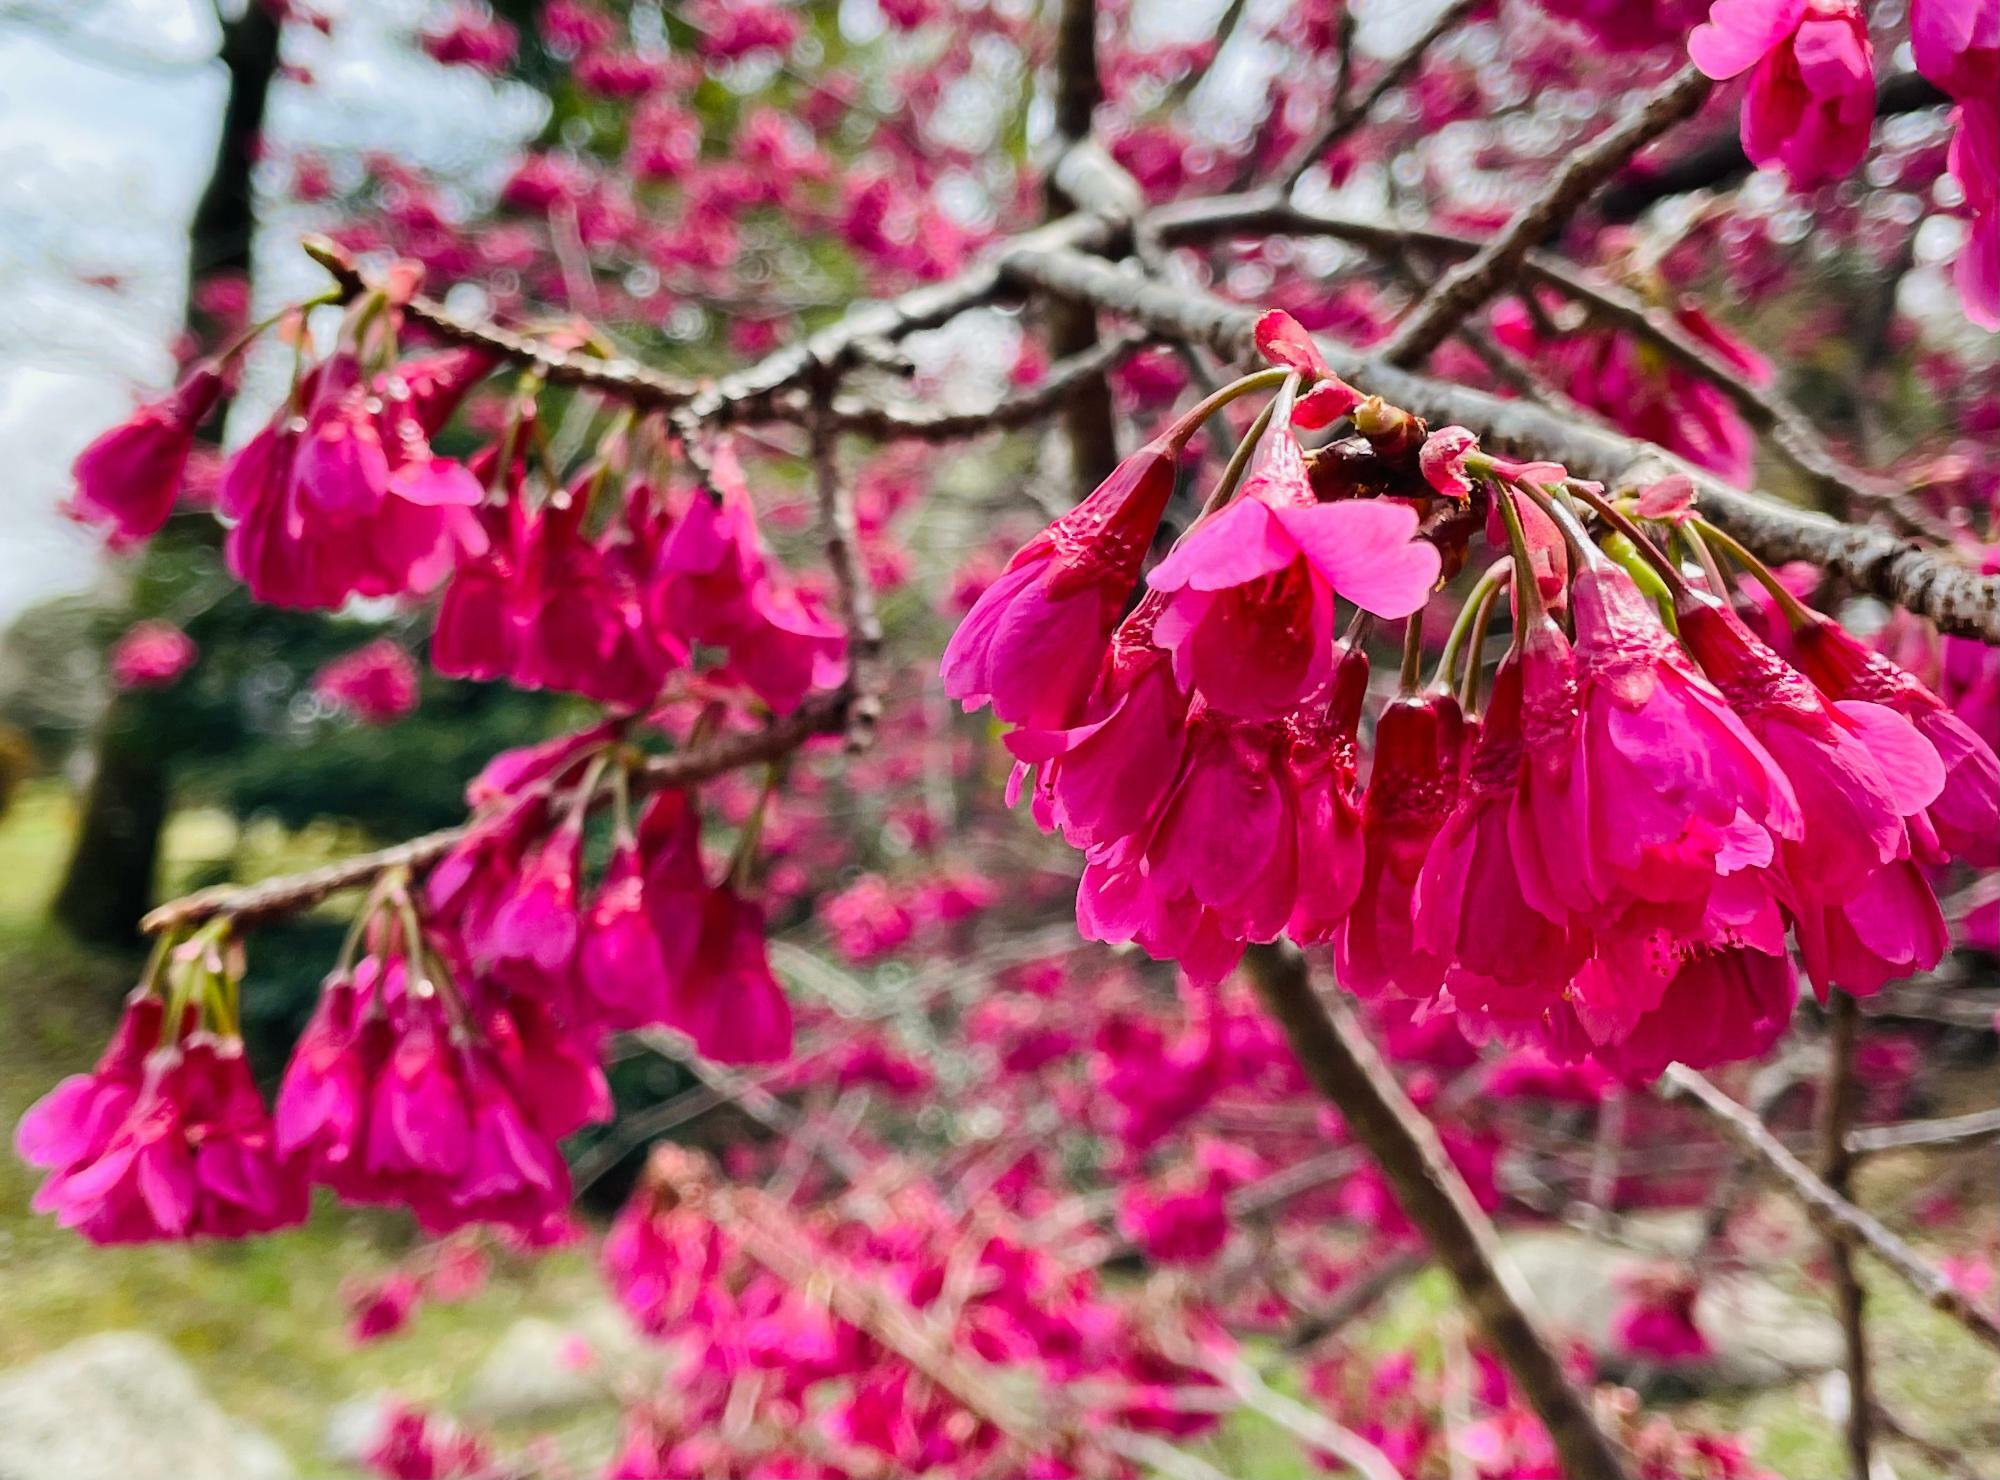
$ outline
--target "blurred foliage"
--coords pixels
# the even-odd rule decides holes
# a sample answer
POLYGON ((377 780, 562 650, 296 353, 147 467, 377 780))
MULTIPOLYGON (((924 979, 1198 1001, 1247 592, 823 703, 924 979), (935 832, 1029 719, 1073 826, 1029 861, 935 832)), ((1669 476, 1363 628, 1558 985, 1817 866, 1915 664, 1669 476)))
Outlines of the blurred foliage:
POLYGON ((172 761, 178 802, 221 806, 240 819, 266 814, 295 830, 323 817, 349 821, 384 839, 438 827, 463 818, 463 786, 495 752, 551 732, 562 724, 573 701, 426 675, 417 712, 389 726, 363 725, 328 705, 311 686, 324 663, 384 635, 415 645, 425 623, 394 612, 377 621, 256 606, 222 568, 211 525, 178 519, 132 567, 129 605, 70 597, 26 613, 6 638, 0 721, 20 728, 45 764, 55 764, 87 735, 102 709, 105 684, 103 654, 132 621, 162 619, 183 628, 200 650, 196 663, 177 683, 163 689, 125 693, 120 699, 160 755, 172 761))

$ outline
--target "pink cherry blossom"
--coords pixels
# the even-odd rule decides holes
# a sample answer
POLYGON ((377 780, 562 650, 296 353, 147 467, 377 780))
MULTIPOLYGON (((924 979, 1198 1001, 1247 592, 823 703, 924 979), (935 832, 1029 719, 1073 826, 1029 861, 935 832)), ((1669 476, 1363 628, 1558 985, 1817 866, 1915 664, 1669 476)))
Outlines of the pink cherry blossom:
POLYGON ((1760 167, 1783 167, 1795 188, 1802 189, 1842 177, 1856 168, 1867 149, 1875 106, 1873 54, 1861 8, 1854 0, 1714 0, 1707 22, 1695 29, 1687 43, 1690 57, 1705 74, 1720 81, 1752 73, 1742 112, 1742 139, 1747 156, 1760 167))
POLYGON ((77 488, 65 510, 78 520, 106 527, 114 547, 146 540, 166 522, 178 498, 196 433, 215 408, 227 386, 219 366, 204 364, 196 367, 169 396, 144 406, 127 421, 101 434, 77 456, 73 468, 77 488))
POLYGON ((1057 731, 1078 723, 1118 616, 1130 592, 1174 484, 1179 446, 1169 433, 1132 453, 1076 508, 1057 519, 1018 552, 970 610, 945 649, 941 670, 947 695, 970 709, 990 703, 1001 720, 1031 728, 1057 731))
POLYGON ((149 689, 171 686, 196 661, 198 651, 193 641, 177 627, 163 621, 142 621, 127 630, 112 647, 108 656, 113 681, 120 689, 149 689))
POLYGON ((1156 638, 1173 655, 1176 680, 1224 711, 1249 720, 1279 719, 1327 682, 1332 670, 1334 601, 1337 594, 1386 619, 1405 616, 1425 603, 1441 567, 1437 548, 1415 537, 1418 517, 1410 505, 1377 499, 1320 504, 1313 493, 1298 444, 1287 426, 1274 426, 1261 440, 1237 497, 1195 526, 1148 577, 1148 585, 1170 597, 1155 626, 1156 638))
POLYGON ((351 714, 366 724, 389 724, 415 710, 418 697, 418 673, 414 662, 403 648, 391 639, 384 637, 329 662, 314 676, 313 689, 327 702, 351 714))

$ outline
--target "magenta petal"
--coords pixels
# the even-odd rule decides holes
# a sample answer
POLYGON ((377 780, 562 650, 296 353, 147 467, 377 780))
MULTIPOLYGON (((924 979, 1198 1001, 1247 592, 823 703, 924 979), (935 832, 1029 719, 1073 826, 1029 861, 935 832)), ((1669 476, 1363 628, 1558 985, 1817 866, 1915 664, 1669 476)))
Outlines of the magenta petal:
POLYGON ((1309 561, 1338 594, 1385 620, 1404 617, 1426 605, 1441 568, 1441 555, 1430 542, 1414 539, 1419 520, 1412 506, 1387 500, 1354 500, 1302 508, 1280 508, 1274 513, 1309 561))
POLYGON ((1693 30, 1688 39, 1688 56, 1705 75, 1717 80, 1733 78, 1753 65, 1796 30, 1806 8, 1806 0, 1714 0, 1707 22, 1693 30))
POLYGON ((1910 816, 1930 805, 1944 789, 1946 773, 1935 746, 1903 714, 1880 704, 1855 700, 1841 700, 1834 705, 1851 722, 1888 783, 1891 800, 1901 815, 1910 816))
POLYGON ((1261 500, 1244 494, 1196 526, 1148 576, 1148 585, 1159 591, 1178 591, 1185 587, 1204 592, 1217 591, 1268 575, 1287 566, 1298 553, 1284 528, 1273 518, 1274 510, 1261 500))
POLYGON ((404 465, 391 476, 391 491, 407 502, 427 507, 446 506, 475 507, 483 502, 484 490, 468 469, 450 458, 434 457, 427 460, 404 465))

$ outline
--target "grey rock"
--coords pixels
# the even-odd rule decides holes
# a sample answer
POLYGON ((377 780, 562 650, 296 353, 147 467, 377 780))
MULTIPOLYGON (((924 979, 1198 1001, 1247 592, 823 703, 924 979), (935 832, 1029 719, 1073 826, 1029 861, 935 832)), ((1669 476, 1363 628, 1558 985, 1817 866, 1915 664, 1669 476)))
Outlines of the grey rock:
POLYGON ((322 1432, 321 1447, 327 1458, 336 1463, 357 1468, 364 1465, 367 1455, 382 1433, 387 1416, 395 1401, 387 1392, 375 1392, 339 1403, 329 1412, 322 1432))
POLYGON ((1568 1230, 1542 1230, 1510 1236, 1506 1245, 1550 1327, 1589 1346, 1605 1376, 1644 1387, 1659 1379, 1700 1392, 1767 1388, 1837 1367, 1843 1354, 1839 1327, 1825 1303, 1805 1299, 1756 1274, 1731 1271, 1705 1279, 1695 1307, 1695 1321, 1713 1348, 1709 1358, 1664 1370, 1617 1348, 1612 1341, 1612 1325, 1632 1280, 1672 1259, 1694 1241, 1693 1225, 1677 1217, 1636 1221, 1624 1230, 1638 1243, 1661 1250, 1656 1258, 1639 1249, 1608 1244, 1568 1230))
POLYGON ((539 1317, 524 1317, 506 1330, 469 1381, 461 1411, 477 1422, 545 1422, 606 1403, 621 1382, 658 1369, 659 1357, 635 1334, 621 1312, 609 1305, 589 1306, 560 1322, 539 1317))
POLYGON ((281 1450, 265 1436, 233 1420, 208 1396, 191 1368, 159 1336, 129 1330, 88 1337, 29 1364, 0 1373, 0 1480, 291 1480, 295 1470, 281 1450))

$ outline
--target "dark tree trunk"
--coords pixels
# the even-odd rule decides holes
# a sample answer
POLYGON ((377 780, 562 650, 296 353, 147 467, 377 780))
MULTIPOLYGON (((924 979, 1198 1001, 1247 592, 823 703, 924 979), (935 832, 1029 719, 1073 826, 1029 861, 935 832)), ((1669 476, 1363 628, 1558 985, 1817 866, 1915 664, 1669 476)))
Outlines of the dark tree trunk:
MULTIPOLYGON (((152 902, 161 831, 168 809, 172 761, 147 718, 150 705, 143 695, 115 694, 102 721, 80 827, 52 910, 57 921, 81 940, 99 945, 128 945, 137 941, 137 922, 152 902)), ((191 223, 188 322, 200 332, 194 290, 203 278, 218 273, 249 275, 255 218, 251 176, 270 89, 279 63, 280 23, 260 0, 252 0, 240 19, 225 23, 219 57, 228 71, 228 92, 214 162, 191 223)), ((210 432, 218 437, 225 407, 218 407, 210 432)))
POLYGON ((109 707, 97 738, 94 771, 67 871, 54 901, 54 916, 75 937, 94 944, 125 945, 137 940, 137 922, 151 905, 160 838, 168 803, 168 764, 144 722, 147 706, 134 696, 120 695, 109 707))

